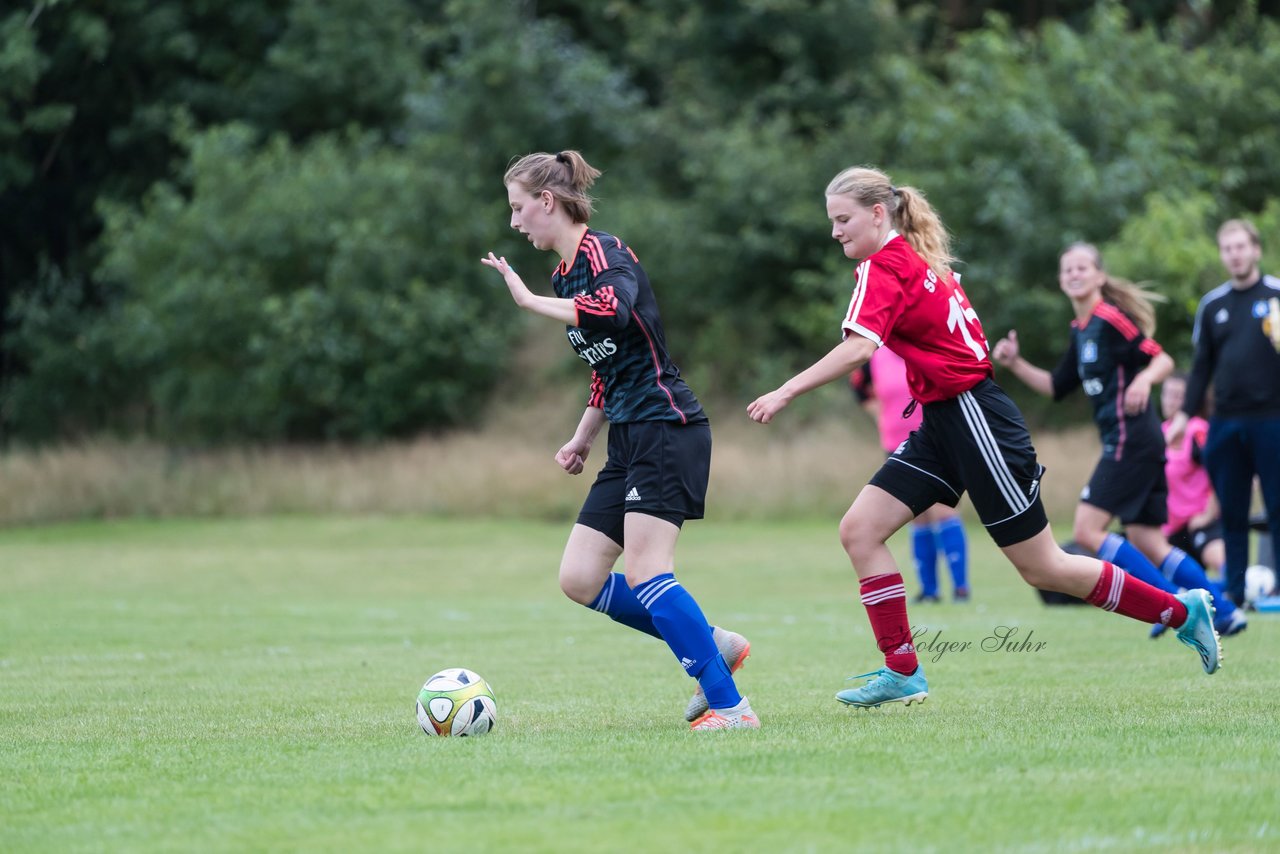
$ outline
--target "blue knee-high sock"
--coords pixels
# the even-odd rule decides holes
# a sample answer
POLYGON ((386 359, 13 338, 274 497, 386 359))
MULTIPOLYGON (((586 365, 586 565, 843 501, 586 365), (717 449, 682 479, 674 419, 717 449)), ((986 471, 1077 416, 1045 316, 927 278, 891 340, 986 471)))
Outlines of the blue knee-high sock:
POLYGON ((959 590, 968 588, 967 573, 967 560, 968 556, 966 536, 963 523, 959 517, 951 517, 937 524, 935 531, 939 545, 946 558, 950 570, 954 588, 959 590))
POLYGON ((615 621, 661 640, 663 636, 654 625, 651 616, 626 583, 622 573, 611 573, 596 598, 590 603, 589 607, 605 614, 615 621))
POLYGON ((1118 534, 1108 533, 1098 551, 1098 558, 1113 563, 1140 580, 1163 591, 1175 594, 1179 592, 1178 587, 1169 580, 1139 550, 1118 534))
POLYGON ((938 547, 932 529, 927 526, 914 523, 910 525, 913 555, 915 560, 922 595, 937 596, 938 591, 937 564, 938 547))
POLYGON ((1208 578, 1202 566, 1193 558, 1180 549, 1173 547, 1160 566, 1161 572, 1175 584, 1181 587, 1189 589, 1201 588, 1209 590, 1213 598, 1218 619, 1229 617, 1237 607, 1224 597, 1222 586, 1208 578))
POLYGON ((637 599, 648 611, 656 628, 687 672, 699 680, 710 709, 729 709, 741 702, 741 697, 725 663, 714 642, 711 629, 696 601, 675 579, 672 573, 664 573, 631 588, 637 599))

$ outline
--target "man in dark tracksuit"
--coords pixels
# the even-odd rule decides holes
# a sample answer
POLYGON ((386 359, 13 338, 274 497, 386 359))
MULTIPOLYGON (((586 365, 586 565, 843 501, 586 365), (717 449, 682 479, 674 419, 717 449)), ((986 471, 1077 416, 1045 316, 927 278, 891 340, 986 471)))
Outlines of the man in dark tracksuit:
POLYGON ((1226 590, 1235 603, 1243 603, 1245 572, 1249 561, 1248 522, 1254 474, 1259 478, 1273 543, 1280 543, 1280 279, 1260 273, 1261 243, 1256 226, 1245 220, 1230 220, 1222 225, 1217 234, 1221 260, 1232 278, 1206 295, 1198 306, 1193 334, 1196 350, 1183 410, 1175 416, 1166 435, 1170 445, 1180 442, 1188 418, 1201 410, 1210 381, 1214 389, 1214 411, 1204 452, 1205 464, 1221 506, 1226 552, 1226 590))

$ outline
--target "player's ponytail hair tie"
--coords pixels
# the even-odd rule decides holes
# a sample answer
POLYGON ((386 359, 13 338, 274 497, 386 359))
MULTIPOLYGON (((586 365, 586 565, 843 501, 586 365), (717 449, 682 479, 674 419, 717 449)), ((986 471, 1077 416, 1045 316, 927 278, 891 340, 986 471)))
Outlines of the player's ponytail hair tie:
POLYGON ((522 156, 508 167, 503 177, 503 184, 509 187, 513 182, 519 183, 530 195, 537 196, 544 191, 550 191, 569 215, 574 224, 588 223, 592 210, 592 198, 586 193, 601 173, 587 162, 577 150, 569 149, 556 152, 536 152, 522 156))
POLYGON ((891 195, 896 198, 901 197, 901 191, 897 188, 891 185, 890 188, 891 195))

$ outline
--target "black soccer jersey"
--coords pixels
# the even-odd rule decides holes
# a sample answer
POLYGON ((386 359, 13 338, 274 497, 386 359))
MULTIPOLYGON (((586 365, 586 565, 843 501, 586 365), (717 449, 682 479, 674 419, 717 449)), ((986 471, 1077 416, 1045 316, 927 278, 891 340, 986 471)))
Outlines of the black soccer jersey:
POLYGON ((1241 291, 1227 283, 1208 293, 1201 301, 1197 311, 1193 336, 1196 346, 1193 368, 1188 383, 1184 410, 1191 415, 1198 414, 1211 380, 1214 388, 1215 415, 1226 417, 1280 417, 1280 355, 1272 341, 1271 299, 1280 299, 1280 280, 1270 276, 1260 276, 1258 281, 1241 291))
POLYGON ((672 421, 682 423, 705 423, 707 419, 700 404, 669 357, 660 316, 650 283, 635 254, 617 237, 588 228, 569 267, 562 261, 551 278, 558 297, 575 300, 578 322, 566 329, 569 342, 579 357, 593 369, 588 405, 602 408, 609 422, 672 421))
POLYGON ((1157 342, 1146 337, 1132 320, 1112 303, 1100 302, 1086 323, 1082 325, 1073 320, 1069 348, 1052 374, 1054 400, 1060 400, 1076 388, 1081 386, 1090 399, 1106 458, 1118 460, 1127 455, 1162 453, 1165 444, 1155 406, 1149 406, 1139 415, 1125 415, 1124 395, 1132 380, 1162 349, 1157 342))

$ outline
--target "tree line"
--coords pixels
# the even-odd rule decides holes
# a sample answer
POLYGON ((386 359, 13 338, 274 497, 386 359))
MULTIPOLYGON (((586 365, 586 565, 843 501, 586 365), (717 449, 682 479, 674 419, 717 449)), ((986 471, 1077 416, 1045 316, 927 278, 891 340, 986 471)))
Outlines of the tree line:
POLYGON ((954 233, 965 285, 990 334, 1017 326, 1028 357, 1049 362, 1060 348, 1070 309, 1056 289, 1056 254, 1074 239, 1098 243, 1112 272, 1149 282, 1170 300, 1159 308, 1160 342, 1185 360, 1195 300, 1222 279, 1212 235, 1222 218, 1253 216, 1267 238, 1280 233, 1280 30, 1268 4, 1191 2, 923 3, 876 0, 607 0, 182 0, 43 0, 0 14, 0 305, 3 309, 0 436, 27 441, 114 430, 178 441, 369 439, 455 426, 475 419, 509 365, 520 319, 477 259, 492 248, 530 272, 549 265, 509 230, 501 173, 515 154, 576 147, 604 171, 594 224, 625 236, 659 290, 678 359, 698 388, 735 396, 768 387, 829 345, 853 272, 830 242, 821 190, 840 167, 869 162, 927 193, 954 233))

